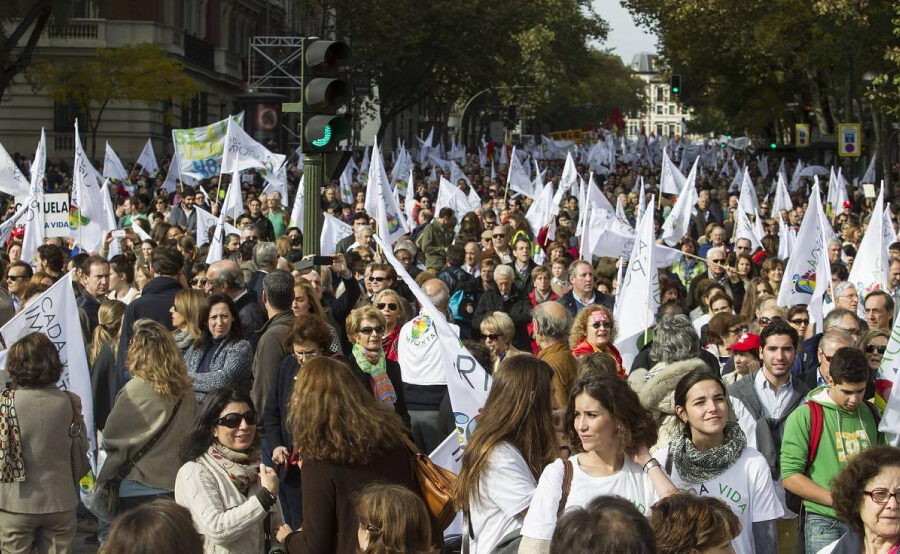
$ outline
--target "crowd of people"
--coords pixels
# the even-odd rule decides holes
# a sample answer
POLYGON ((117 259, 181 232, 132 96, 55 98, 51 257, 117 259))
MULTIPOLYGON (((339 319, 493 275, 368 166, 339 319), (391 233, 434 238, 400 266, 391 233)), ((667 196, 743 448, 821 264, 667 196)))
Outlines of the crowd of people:
MULTIPOLYGON (((831 272, 824 322, 816 326, 807 305, 779 305, 777 298, 785 273, 775 217, 796 229, 810 203, 805 182, 792 194, 793 208, 774 214, 768 196, 758 199, 762 249, 736 234, 738 197, 729 193, 731 179, 709 171, 696 179, 699 195, 676 262, 659 270, 660 307, 631 360, 617 349, 616 301, 627 259, 580 257, 580 200, 563 194, 557 214, 536 230, 525 215, 534 199, 505 188, 506 165, 496 165, 497 177, 473 155, 454 186, 481 199, 469 210, 437 205, 441 171, 414 167, 414 206, 400 206, 413 216, 408 234, 387 246, 414 281, 402 279, 375 242, 375 215, 366 211, 364 179, 355 176, 347 203, 334 182, 322 189, 321 209, 353 227, 322 266, 315 265, 278 193, 265 194, 260 178, 241 187, 243 212, 231 221, 239 232, 223 236, 223 259, 206 264, 210 237, 197 237, 197 205, 216 213, 216 178, 166 194, 157 178, 137 174, 129 187, 111 188, 121 236, 108 235, 100 252, 84 252, 70 239, 46 238, 34 260, 23 259, 20 229, 0 253, 0 323, 5 323, 71 271, 91 378, 97 465, 93 491, 78 495, 78 482, 90 471, 81 399, 56 387, 64 368, 49 337, 32 332, 8 347, 0 415, 0 550, 5 553, 72 552, 77 529, 95 531, 101 552, 246 553, 475 553, 896 553, 900 542, 900 454, 878 429, 882 413, 874 404, 875 378, 890 339, 900 288, 900 242, 892 245, 886 287, 863 295, 847 279, 874 204, 859 191, 830 214, 838 237, 826 245, 831 272), (419 287, 493 381, 453 482, 452 505, 462 516, 461 533, 447 534, 430 513, 414 465, 416 451, 432 452, 458 427, 446 384, 452 366, 440 346, 438 325, 415 298, 419 287), (119 240, 120 254, 109 256, 111 242, 119 240)), ((639 207, 656 197, 658 231, 674 201, 658 195, 659 168, 621 163, 597 180, 601 191, 633 227, 639 207)), ((760 173, 756 157, 728 149, 767 192, 777 163, 760 173)), ((70 180, 64 163, 48 165, 47 189, 66 190, 70 180)), ((559 183, 562 160, 542 161, 546 182, 559 183)), ((290 167, 290 189, 297 189, 301 171, 290 167)), ((576 171, 589 184, 588 167, 576 171)))

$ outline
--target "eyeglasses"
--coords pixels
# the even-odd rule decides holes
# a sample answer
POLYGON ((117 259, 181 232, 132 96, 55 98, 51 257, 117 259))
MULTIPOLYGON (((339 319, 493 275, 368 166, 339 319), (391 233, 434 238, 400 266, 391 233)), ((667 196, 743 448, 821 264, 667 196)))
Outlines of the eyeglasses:
POLYGON ((307 358, 315 357, 319 355, 319 351, 315 350, 307 350, 305 351, 294 351, 293 355, 297 361, 301 361, 301 362, 307 358))
POLYGON ((791 324, 799 326, 800 325, 807 325, 810 323, 810 319, 799 318, 797 319, 791 319, 790 322, 791 324))
POLYGON ((493 238, 497 239, 501 239, 506 237, 506 235, 504 234, 495 234, 494 233, 493 238))
POLYGON ((385 277, 381 277, 371 276, 367 279, 369 279, 369 281, 380 282, 387 280, 387 278, 385 277))
POLYGON ((591 325, 594 329, 598 329, 602 328, 607 329, 612 329, 613 325, 612 322, 596 322, 591 325))
POLYGON ((859 328, 851 329, 846 328, 838 326, 835 326, 835 328, 840 329, 852 335, 857 336, 861 333, 860 332, 859 328))
POLYGON ((377 309, 382 310, 386 308, 390 311, 395 311, 398 309, 398 305, 395 303, 377 303, 376 306, 377 309))
POLYGON ((205 286, 208 284, 209 280, 205 278, 200 278, 202 279, 192 279, 190 282, 191 286, 205 286))
POLYGON ((734 327, 736 328, 732 328, 728 329, 728 333, 731 334, 740 334, 742 331, 742 327, 734 327))
POLYGON ((233 429, 237 428, 243 419, 250 426, 256 425, 257 419, 257 413, 255 410, 251 410, 242 414, 240 413, 230 413, 216 420, 215 423, 218 425, 233 429))
POLYGON ((900 503, 900 491, 895 491, 891 492, 886 489, 876 489, 871 491, 862 491, 867 495, 876 503, 882 505, 887 503, 891 497, 892 497, 900 503))
POLYGON ((871 354, 876 352, 883 355, 886 351, 886 345, 882 346, 874 345, 870 344, 865 347, 866 352, 871 354))
POLYGON ((359 333, 364 335, 368 335, 375 334, 379 335, 383 334, 384 328, 383 326, 370 327, 366 326, 368 327, 363 327, 359 329, 359 333))
POLYGON ((768 317, 764 316, 758 319, 759 324, 764 327, 770 324, 772 320, 773 319, 768 317))
POLYGON ((502 337, 503 336, 499 334, 487 333, 488 334, 483 334, 483 339, 486 340, 496 341, 502 337))
POLYGON ((726 260, 724 259, 711 259, 710 262, 717 264, 724 264, 726 260))
POLYGON ((28 279, 28 277, 24 275, 7 275, 7 280, 11 280, 15 281, 21 279, 28 279))

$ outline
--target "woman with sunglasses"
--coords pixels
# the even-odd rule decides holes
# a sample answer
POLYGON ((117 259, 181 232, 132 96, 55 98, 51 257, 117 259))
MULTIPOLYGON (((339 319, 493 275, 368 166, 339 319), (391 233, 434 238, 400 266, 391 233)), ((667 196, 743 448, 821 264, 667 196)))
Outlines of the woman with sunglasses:
POLYGON ((872 379, 874 379, 881 364, 889 339, 889 334, 887 330, 883 329, 870 329, 862 334, 859 339, 857 344, 859 349, 864 352, 872 375, 872 379))
POLYGON ((602 352, 608 354, 616 360, 619 375, 625 377, 625 372, 622 363, 622 358, 618 350, 613 344, 616 334, 616 330, 612 311, 603 305, 590 305, 579 311, 575 318, 571 329, 569 342, 572 353, 576 358, 596 352, 602 352))
POLYGON ((201 340, 195 342, 183 355, 190 376, 194 381, 193 386, 198 402, 202 402, 205 395, 212 390, 241 383, 251 378, 250 369, 253 362, 253 348, 248 341, 243 339, 239 315, 236 306, 231 298, 224 294, 217 293, 208 297, 200 312, 198 321, 202 336, 201 340))
POLYGON ((209 553, 255 553, 267 551, 264 547, 268 537, 273 537, 283 523, 278 498, 278 479, 275 471, 262 463, 259 437, 257 433, 257 414, 250 396, 246 391, 231 387, 213 390, 207 395, 195 419, 193 428, 182 446, 181 457, 183 464, 178 471, 175 484, 175 501, 189 510, 197 530, 205 539, 204 552, 209 553))
POLYGON ((490 351, 493 367, 492 371, 496 371, 502 361, 509 357, 524 354, 524 352, 514 347, 511 342, 516 329, 512 319, 504 312, 496 311, 481 320, 479 330, 485 344, 490 351))
POLYGON ((285 338, 289 353, 282 361, 270 390, 262 416, 268 453, 279 471, 281 479, 280 498, 285 521, 295 529, 302 524, 302 507, 300 493, 301 479, 298 456, 287 420, 289 403, 298 372, 304 363, 323 355, 327 355, 332 340, 328 325, 323 318, 308 314, 294 320, 285 338))
POLYGON ((405 304, 401 299, 398 293, 391 289, 384 289, 376 294, 374 300, 373 305, 380 311, 384 318, 385 322, 385 331, 382 341, 382 345, 388 360, 397 361, 398 357, 398 342, 400 330, 408 319, 405 308, 405 304))
POLYGON ((377 400, 390 406, 400 415, 406 425, 409 426, 410 421, 406 403, 399 363, 387 358, 382 342, 386 327, 385 316, 374 306, 368 305, 352 310, 346 322, 347 335, 352 345, 351 354, 347 359, 348 364, 355 372, 359 380, 377 400))
POLYGON ((805 340, 811 336, 810 318, 807 307, 808 306, 801 304, 791 306, 787 311, 786 320, 796 330, 801 341, 805 340))

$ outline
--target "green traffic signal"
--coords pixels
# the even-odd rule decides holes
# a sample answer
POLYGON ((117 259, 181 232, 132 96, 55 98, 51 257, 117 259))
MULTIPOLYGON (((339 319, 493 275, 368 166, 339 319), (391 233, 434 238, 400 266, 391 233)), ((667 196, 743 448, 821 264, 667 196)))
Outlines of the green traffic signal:
POLYGON ((769 145, 771 149, 773 149, 777 148, 777 144, 774 142, 773 142, 769 145))
POLYGON ((679 87, 675 86, 672 87, 672 92, 676 94, 678 94, 680 90, 679 87))
POLYGON ((332 137, 332 132, 331 125, 329 124, 324 126, 323 132, 323 136, 318 139, 311 140, 312 144, 317 147, 322 147, 327 145, 330 141, 332 137))

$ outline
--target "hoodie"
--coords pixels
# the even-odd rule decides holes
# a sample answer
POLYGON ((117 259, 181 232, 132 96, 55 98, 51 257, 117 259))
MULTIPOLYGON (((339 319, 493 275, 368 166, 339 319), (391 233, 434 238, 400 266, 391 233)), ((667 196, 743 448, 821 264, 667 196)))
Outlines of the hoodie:
MULTIPOLYGON (((867 405, 862 404, 851 412, 840 407, 829 397, 827 385, 811 390, 805 399, 820 403, 823 409, 823 426, 816 456, 807 472, 806 467, 809 453, 811 430, 810 410, 808 404, 801 405, 788 417, 785 427, 780 461, 782 479, 797 474, 805 474, 818 485, 830 490, 830 481, 838 475, 857 454, 877 444, 885 444, 884 436, 878 433, 875 418, 867 405)), ((836 517, 834 508, 804 499, 804 506, 810 512, 832 518, 836 517)))

